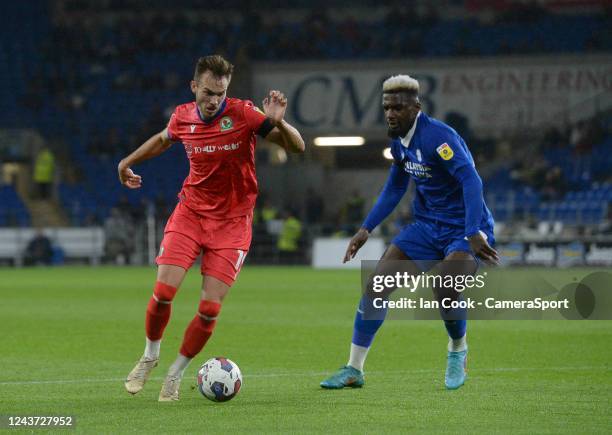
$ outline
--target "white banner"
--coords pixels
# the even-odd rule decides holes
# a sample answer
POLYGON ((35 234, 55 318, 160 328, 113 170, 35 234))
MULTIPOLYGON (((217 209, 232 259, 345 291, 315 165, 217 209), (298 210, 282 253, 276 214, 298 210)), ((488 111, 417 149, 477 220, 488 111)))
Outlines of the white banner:
POLYGON ((384 134, 385 128, 381 106, 381 84, 390 75, 402 73, 411 75, 419 80, 421 87, 421 99, 428 114, 442 120, 452 111, 467 116, 473 128, 491 131, 510 128, 537 126, 544 122, 553 120, 573 108, 581 112, 609 107, 612 101, 612 56, 577 56, 560 58, 504 58, 484 60, 429 61, 396 63, 348 63, 260 64, 255 69, 253 86, 259 102, 269 89, 279 89, 287 95, 289 102, 287 118, 299 128, 313 134, 384 134))
POLYGON ((361 260, 377 260, 381 258, 385 249, 385 244, 383 239, 375 237, 371 237, 365 245, 360 249, 355 258, 346 263, 342 262, 351 238, 316 238, 313 244, 312 267, 319 269, 356 269, 361 267, 361 260))

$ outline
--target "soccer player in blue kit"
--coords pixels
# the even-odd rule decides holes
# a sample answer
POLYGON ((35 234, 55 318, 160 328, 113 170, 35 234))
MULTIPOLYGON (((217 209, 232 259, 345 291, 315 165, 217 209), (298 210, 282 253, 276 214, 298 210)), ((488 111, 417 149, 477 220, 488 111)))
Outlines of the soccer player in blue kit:
MULTIPOLYGON (((499 258, 494 248, 493 219, 483 200, 482 182, 475 168, 473 159, 463 139, 449 126, 421 112, 418 81, 407 75, 389 77, 383 84, 383 108, 391 143, 393 161, 388 179, 377 201, 359 230, 351 239, 344 258, 344 263, 352 259, 367 240, 371 231, 393 211, 405 193, 411 177, 417 186, 413 207, 414 222, 404 227, 393 240, 376 267, 374 274, 389 273, 389 266, 403 260, 413 274, 419 274, 433 264, 441 275, 461 273, 465 275, 474 275, 480 261, 490 264, 498 264, 499 258)), ((384 321, 384 316, 373 319, 363 315, 369 300, 364 293, 356 313, 349 360, 347 364, 320 384, 325 389, 337 389, 348 387, 360 387, 364 385, 363 365, 376 333, 384 321)), ((466 330, 467 325, 465 313, 454 318, 443 318, 449 336, 445 384, 448 389, 457 389, 465 383, 467 354, 466 330)), ((434 291, 438 300, 449 296, 454 300, 460 298, 460 294, 451 288, 450 293, 439 290, 434 291)))

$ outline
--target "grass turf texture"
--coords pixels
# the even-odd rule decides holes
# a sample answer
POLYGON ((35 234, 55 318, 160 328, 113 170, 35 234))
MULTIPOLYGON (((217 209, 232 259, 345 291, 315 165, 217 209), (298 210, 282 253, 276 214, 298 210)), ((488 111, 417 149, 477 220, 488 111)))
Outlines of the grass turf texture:
MULTIPOLYGON (((178 403, 157 403, 162 377, 175 357, 184 329, 196 310, 201 280, 195 269, 189 273, 173 305, 173 315, 164 338, 160 365, 143 391, 134 398, 124 391, 122 381, 142 352, 144 313, 155 277, 154 268, 107 268, 3 269, 0 284, 2 331, 0 338, 0 415, 75 415, 77 432, 103 433, 130 432, 179 433, 250 432, 326 432, 337 433, 434 432, 593 433, 610 431, 612 384, 612 322, 605 321, 473 321, 469 323, 469 376, 466 385, 458 391, 446 391, 443 384, 446 337, 441 321, 388 321, 379 332, 366 366, 366 387, 354 390, 324 391, 317 384, 346 361, 359 285, 358 271, 317 271, 306 268, 263 268, 246 266, 226 301, 214 336, 186 373, 178 403), (221 354, 237 361, 244 375, 243 389, 234 401, 218 404, 206 400, 189 387, 195 383, 195 371, 204 360, 221 354)), ((562 281, 585 270, 556 271, 562 281)), ((532 273, 533 269, 502 271, 509 274, 532 273)))

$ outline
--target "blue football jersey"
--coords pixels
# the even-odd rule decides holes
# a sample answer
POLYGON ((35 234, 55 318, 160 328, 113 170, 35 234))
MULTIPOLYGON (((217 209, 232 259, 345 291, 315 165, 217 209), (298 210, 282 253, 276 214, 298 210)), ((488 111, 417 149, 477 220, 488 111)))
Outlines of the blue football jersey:
MULTIPOLYGON (((471 154, 464 141, 455 130, 438 120, 429 117, 420 112, 412 128, 405 137, 393 140, 391 144, 391 151, 395 164, 402 168, 414 180, 416 187, 416 194, 413 205, 413 211, 416 219, 434 220, 455 226, 464 227, 466 213, 463 195, 463 186, 455 177, 456 172, 465 165, 475 168, 474 161, 471 154)), ((477 199, 483 203, 482 217, 479 228, 493 228, 493 218, 482 198, 477 199)))

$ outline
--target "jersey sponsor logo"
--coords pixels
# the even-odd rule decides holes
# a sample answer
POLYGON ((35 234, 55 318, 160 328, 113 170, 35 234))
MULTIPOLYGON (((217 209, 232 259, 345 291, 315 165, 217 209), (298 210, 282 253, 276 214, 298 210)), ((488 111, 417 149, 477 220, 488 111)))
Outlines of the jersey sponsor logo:
POLYGON ((429 166, 414 162, 410 161, 406 161, 404 164, 404 168, 407 173, 416 178, 432 178, 432 176, 429 172, 432 170, 429 166))
POLYGON ((190 127, 191 133, 194 133, 196 126, 197 125, 192 124, 190 127))
POLYGON ((192 157, 192 154, 211 153, 226 151, 231 151, 238 150, 240 147, 241 141, 228 144, 219 144, 198 146, 194 146, 190 144, 185 144, 185 147, 188 157, 192 157))
POLYGON ((221 131, 225 131, 229 130, 233 128, 233 123, 232 119, 228 116, 221 118, 220 123, 220 127, 221 131))
POLYGON ((435 149, 437 152, 443 160, 451 160, 454 155, 454 153, 452 149, 447 143, 444 143, 435 149))

